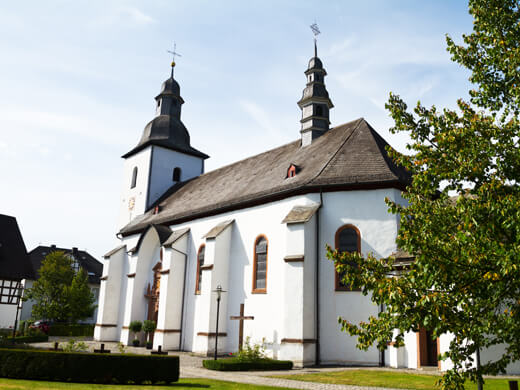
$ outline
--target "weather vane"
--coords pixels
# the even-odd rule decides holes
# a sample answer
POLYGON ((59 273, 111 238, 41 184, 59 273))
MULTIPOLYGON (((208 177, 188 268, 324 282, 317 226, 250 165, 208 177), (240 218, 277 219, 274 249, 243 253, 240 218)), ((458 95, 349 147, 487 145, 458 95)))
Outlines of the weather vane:
POLYGON ((321 32, 316 22, 316 20, 310 27, 314 35, 315 56, 316 58, 317 56, 317 37, 321 32))
POLYGON ((172 59, 171 66, 172 70, 171 71, 171 76, 173 79, 173 75, 175 64, 175 56, 182 57, 182 56, 180 53, 176 52, 176 44, 174 41, 174 46, 173 51, 167 50, 168 53, 172 54, 172 59))

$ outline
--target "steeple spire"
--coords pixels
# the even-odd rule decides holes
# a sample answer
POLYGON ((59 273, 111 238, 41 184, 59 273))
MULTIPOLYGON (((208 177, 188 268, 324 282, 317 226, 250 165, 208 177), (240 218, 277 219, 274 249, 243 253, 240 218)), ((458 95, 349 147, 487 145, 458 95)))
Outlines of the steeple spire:
POLYGON ((172 54, 171 71, 171 79, 173 79, 174 75, 174 68, 176 64, 175 61, 175 56, 182 57, 182 55, 181 54, 176 52, 176 44, 174 41, 174 47, 173 51, 168 50, 167 52, 171 54, 172 54))
POLYGON ((297 102, 302 111, 301 128, 300 132, 302 136, 302 146, 310 145, 312 141, 320 136, 324 133, 329 130, 330 121, 329 120, 329 111, 333 106, 325 86, 324 79, 327 74, 320 59, 317 57, 317 42, 316 37, 320 32, 316 23, 310 26, 314 34, 314 55, 309 62, 308 69, 304 72, 307 77, 307 82, 302 98, 297 102))

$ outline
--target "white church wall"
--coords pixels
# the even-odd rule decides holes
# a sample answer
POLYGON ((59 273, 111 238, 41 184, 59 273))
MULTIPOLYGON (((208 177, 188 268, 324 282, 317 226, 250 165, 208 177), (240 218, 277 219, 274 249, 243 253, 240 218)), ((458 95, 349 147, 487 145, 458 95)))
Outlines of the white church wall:
MULTIPOLYGON (((305 255, 304 264, 303 297, 303 340, 315 340, 316 336, 316 304, 316 264, 317 244, 316 240, 317 218, 315 214, 305 225, 305 234, 304 251, 305 255)), ((315 360, 315 353, 316 349, 315 342, 311 343, 304 342, 304 363, 312 364, 315 360)))
POLYGON ((101 280, 99 296, 99 303, 96 323, 99 324, 95 327, 94 334, 95 340, 104 341, 114 341, 119 339, 119 331, 117 326, 120 321, 119 318, 120 312, 119 307, 121 300, 121 295, 123 279, 124 266, 126 259, 126 247, 123 247, 108 259, 103 259, 103 272, 102 277, 107 279, 101 280))
POLYGON ((169 248, 164 249, 163 263, 160 290, 159 308, 157 328, 154 338, 154 349, 157 349, 159 345, 165 350, 176 350, 180 349, 181 322, 182 314, 182 303, 184 288, 184 276, 186 259, 184 253, 186 253, 188 244, 188 234, 186 234, 173 244, 175 249, 169 248))
POLYGON ((320 286, 320 354, 322 363, 344 363, 348 362, 364 364, 379 364, 379 352, 375 347, 371 347, 365 352, 356 349, 356 339, 341 331, 336 317, 340 316, 354 323, 367 320, 370 315, 377 315, 378 307, 358 291, 335 291, 335 273, 333 262, 326 259, 324 247, 328 244, 334 247, 336 231, 343 225, 352 224, 360 231, 361 239, 361 252, 365 255, 370 252, 379 257, 387 256, 396 250, 395 238, 397 233, 397 217, 387 212, 387 206, 384 201, 385 196, 395 200, 399 191, 391 189, 380 189, 376 190, 367 190, 324 193, 320 219, 321 232, 320 237, 320 286))
MULTIPOLYGON (((171 226, 172 230, 187 227, 191 228, 187 277, 186 314, 186 330, 183 336, 183 345, 186 350, 197 350, 202 347, 197 342, 198 325, 209 320, 204 313, 209 313, 209 305, 216 305, 216 297, 213 292, 210 299, 204 300, 204 296, 211 293, 210 287, 202 291, 201 295, 194 295, 197 265, 196 256, 200 245, 205 242, 202 237, 217 224, 224 221, 234 219, 235 223, 231 233, 230 245, 228 286, 215 279, 216 284, 220 283, 227 293, 223 294, 223 300, 227 300, 227 313, 218 328, 226 330, 227 335, 225 349, 228 353, 238 350, 238 321, 229 320, 229 316, 238 315, 241 302, 245 304, 245 314, 254 316, 255 320, 246 320, 244 326, 244 337, 250 336, 252 342, 260 342, 264 336, 267 344, 267 354, 272 355, 277 354, 280 347, 280 341, 283 337, 283 275, 284 258, 286 254, 285 231, 287 225, 280 223, 295 204, 302 205, 310 202, 309 197, 301 196, 211 217, 203 218, 181 225, 171 226), (265 294, 252 293, 254 246, 256 238, 263 233, 268 239, 267 291, 265 294)), ((211 253, 211 249, 206 242, 206 256, 211 253)), ((208 270, 202 273, 212 272, 208 270)))
POLYGON ((154 229, 148 229, 141 243, 138 253, 130 257, 129 266, 129 271, 126 276, 127 280, 126 290, 124 320, 120 338, 120 341, 125 344, 130 343, 131 336, 128 327, 130 322, 136 320, 143 321, 146 317, 148 305, 145 297, 146 289, 151 280, 152 267, 159 261, 160 255, 160 248, 159 237, 154 229))
POLYGON ((139 215, 143 214, 146 208, 146 201, 148 190, 148 182, 147 178, 149 173, 151 156, 151 148, 146 148, 124 160, 124 171, 121 190, 121 199, 118 224, 118 230, 130 222, 134 218, 139 215), (137 166, 137 178, 136 185, 133 189, 131 186, 133 171, 137 166))
POLYGON ((175 167, 181 168, 181 181, 185 181, 192 178, 200 175, 203 171, 203 160, 200 158, 157 146, 153 146, 152 160, 152 164, 150 172, 150 182, 148 198, 148 206, 156 200, 169 188, 175 183, 173 180, 173 171, 175 167))
MULTIPOLYGON (((229 316, 239 314, 240 303, 245 303, 245 315, 253 315, 256 319, 244 321, 244 337, 249 336, 255 344, 265 338, 268 356, 280 357, 283 340, 289 331, 284 299, 288 264, 283 259, 289 254, 300 254, 303 243, 305 259, 302 265, 292 266, 291 278, 303 285, 301 301, 299 339, 311 339, 309 344, 289 346, 303 360, 313 360, 315 347, 311 340, 315 338, 314 286, 315 266, 315 217, 305 224, 305 228, 287 240, 287 225, 280 223, 294 206, 320 202, 319 194, 308 194, 231 212, 170 226, 173 231, 187 226, 191 229, 187 237, 187 264, 184 313, 181 347, 186 350, 208 353, 214 341, 196 334, 214 332, 214 311, 216 307, 216 295, 212 292, 219 283, 227 292, 223 293, 219 331, 228 334, 220 339, 219 348, 220 352, 235 352, 238 348, 238 321, 230 320, 229 316), (222 221, 235 220, 229 232, 229 266, 204 270, 201 295, 194 294, 197 269, 197 253, 201 243, 206 245, 206 264, 213 262, 218 250, 212 240, 205 240, 204 235, 222 221), (254 248, 255 240, 260 234, 268 238, 267 293, 252 293, 254 248)), ((364 254, 371 251, 380 256, 386 256, 395 251, 396 217, 388 213, 384 197, 395 197, 398 190, 381 190, 323 193, 324 204, 320 212, 320 268, 321 358, 323 363, 346 362, 378 364, 379 352, 374 347, 365 352, 355 349, 355 339, 340 331, 337 321, 338 314, 353 321, 366 320, 370 314, 377 315, 378 308, 358 292, 334 292, 334 265, 325 258, 325 243, 334 244, 334 236, 337 229, 348 222, 354 225, 361 231, 361 249, 364 254)), ((159 243, 154 230, 150 228, 138 254, 139 260, 129 258, 121 286, 124 321, 121 325, 128 326, 131 319, 144 319, 147 305, 144 299, 144 292, 155 261, 145 259, 158 257, 159 243), (139 283, 139 270, 140 259, 145 278, 139 283), (136 278, 127 278, 126 274, 136 272, 136 278)), ((121 340, 128 342, 129 333, 123 329, 121 340)), ((123 240, 136 240, 138 235, 123 240)))

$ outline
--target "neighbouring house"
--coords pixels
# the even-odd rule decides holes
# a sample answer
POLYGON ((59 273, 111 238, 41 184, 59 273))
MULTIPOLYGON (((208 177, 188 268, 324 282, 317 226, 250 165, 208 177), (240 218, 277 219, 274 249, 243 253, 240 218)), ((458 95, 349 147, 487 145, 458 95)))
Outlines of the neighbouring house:
POLYGON ((15 217, 0 214, 0 328, 11 328, 14 326, 21 293, 26 283, 26 280, 34 278, 34 274, 24 241, 19 228, 15 217))
MULTIPOLYGON (((98 305, 100 283, 100 279, 102 272, 103 264, 86 251, 80 250, 76 247, 70 248, 60 248, 55 245, 47 246, 40 245, 29 252, 29 259, 36 278, 38 277, 38 272, 45 257, 50 253, 54 251, 61 251, 68 255, 73 261, 73 267, 77 272, 81 267, 88 273, 88 284, 95 298, 95 304, 98 305)), ((21 318, 23 320, 31 318, 31 314, 33 302, 31 299, 23 303, 21 318)), ((94 323, 97 317, 97 308, 92 317, 81 322, 94 323)), ((27 280, 26 287, 30 288, 35 279, 27 280)))
MULTIPOLYGON (((145 127, 139 143, 124 155, 123 187, 119 207, 118 245, 105 255, 95 336, 98 341, 119 341, 127 345, 131 342, 130 321, 154 320, 158 323, 153 338, 154 348, 213 354, 217 335, 219 353, 238 351, 240 335, 249 336, 254 343, 265 339, 268 356, 291 360, 297 365, 330 364, 376 365, 413 368, 432 366, 446 370, 448 362, 437 362, 437 354, 448 349, 449 334, 435 341, 427 330, 407 334, 404 348, 391 347, 382 354, 374 346, 365 351, 356 349, 356 340, 340 330, 338 315, 357 323, 376 315, 381 309, 367 297, 343 284, 332 263, 326 257, 326 243, 339 250, 388 257, 394 252, 405 266, 413 258, 397 249, 395 241, 399 227, 399 216, 389 213, 385 198, 399 203, 411 177, 404 168, 396 165, 388 154, 389 145, 363 117, 331 128, 328 113, 333 106, 325 85, 326 72, 316 50, 305 71, 306 83, 298 104, 302 111, 299 138, 290 143, 209 172, 204 172, 204 162, 209 156, 191 146, 189 133, 181 120, 182 97, 173 70, 156 97, 156 115, 145 127), (216 290, 220 286, 224 290, 218 311, 216 290)), ((520 373, 520 365, 513 365, 507 371, 520 373)), ((221 132, 222 142, 234 142, 221 132)))

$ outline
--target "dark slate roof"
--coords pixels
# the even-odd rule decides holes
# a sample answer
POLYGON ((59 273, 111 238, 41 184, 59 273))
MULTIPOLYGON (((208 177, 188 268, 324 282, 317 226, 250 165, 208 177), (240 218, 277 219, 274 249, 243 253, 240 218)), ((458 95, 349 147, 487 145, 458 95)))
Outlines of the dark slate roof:
POLYGON ((410 175, 405 169, 396 165, 388 155, 385 148, 388 144, 364 119, 361 118, 329 130, 306 147, 301 147, 301 139, 296 141, 204 174, 171 189, 155 203, 160 205, 160 212, 153 215, 153 208, 132 221, 121 230, 122 235, 127 235, 140 232, 151 224, 171 224, 190 220, 206 215, 212 215, 288 197, 297 194, 329 190, 375 188, 397 188, 404 189, 410 180, 410 175), (300 169, 296 176, 287 179, 287 169, 292 164, 296 164, 300 169))
POLYGON ((59 248, 55 246, 42 246, 40 245, 29 252, 30 259, 34 273, 38 277, 38 271, 44 258, 51 252, 56 251, 61 251, 74 257, 79 263, 81 267, 87 271, 89 283, 95 284, 99 284, 103 268, 103 264, 96 259, 87 252, 76 248, 68 249, 70 248, 59 248))
POLYGON ((24 242, 15 217, 0 214, 0 279, 20 280, 23 279, 32 279, 34 275, 24 242))
POLYGON ((206 159, 209 156, 192 147, 190 144, 189 134, 183 123, 178 119, 170 115, 158 115, 145 126, 142 137, 137 146, 121 157, 127 158, 150 145, 154 145, 159 146, 206 159))

